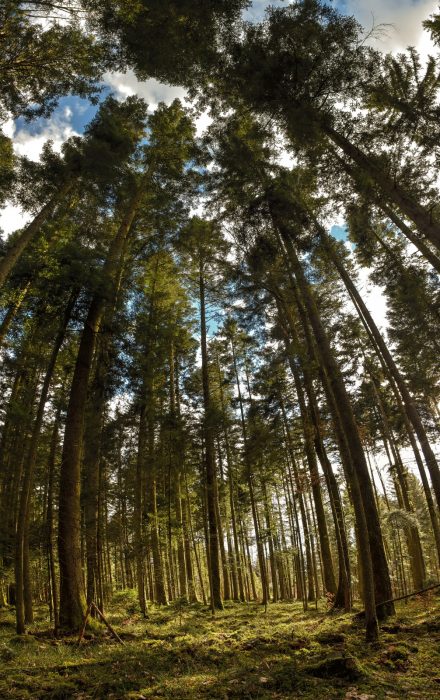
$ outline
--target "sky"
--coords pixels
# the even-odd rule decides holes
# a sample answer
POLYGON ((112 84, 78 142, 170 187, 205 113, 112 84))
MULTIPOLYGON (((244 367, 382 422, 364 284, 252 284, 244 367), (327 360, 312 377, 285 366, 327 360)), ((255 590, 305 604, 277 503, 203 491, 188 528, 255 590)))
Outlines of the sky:
MULTIPOLYGON (((438 8, 438 3, 431 0, 334 0, 333 5, 345 13, 355 16, 368 32, 372 27, 380 24, 387 25, 374 45, 385 51, 397 52, 409 45, 415 45, 423 57, 434 51, 429 36, 422 28, 422 21, 438 8)), ((15 151, 37 161, 46 140, 51 139, 55 149, 59 150, 66 139, 75 134, 81 134, 85 126, 91 119, 96 109, 88 101, 73 97, 66 97, 61 100, 57 109, 49 119, 39 119, 29 124, 22 119, 2 125, 4 132, 13 138, 15 151)), ((169 103, 177 97, 184 99, 185 93, 182 88, 164 85, 153 79, 140 84, 131 70, 124 74, 118 73, 105 76, 104 96, 111 90, 122 99, 136 93, 144 98, 153 110, 160 101, 169 103)), ((0 213, 0 227, 6 235, 27 223, 28 217, 16 207, 9 204, 0 213)), ((246 13, 246 18, 256 22, 263 17, 265 9, 269 4, 282 7, 287 3, 283 0, 255 0, 246 13)), ((380 326, 384 326, 386 309, 380 291, 376 289, 370 292, 370 308, 380 326)), ((332 232, 339 240, 344 238, 343 222, 336 220, 332 232)), ((197 124, 199 133, 204 129, 207 118, 202 116, 197 124)))

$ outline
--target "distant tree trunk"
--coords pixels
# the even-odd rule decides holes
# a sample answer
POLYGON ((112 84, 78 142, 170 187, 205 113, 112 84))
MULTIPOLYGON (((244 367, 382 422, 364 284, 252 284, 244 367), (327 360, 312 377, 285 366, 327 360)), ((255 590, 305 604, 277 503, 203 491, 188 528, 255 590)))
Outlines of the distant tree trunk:
MULTIPOLYGON (((315 353, 306 329, 306 343, 310 356, 308 360, 305 356, 306 348, 298 354, 300 365, 303 371, 304 385, 309 405, 309 414, 313 429, 313 439, 316 453, 323 471, 329 493, 337 544, 339 568, 338 587, 333 600, 334 608, 344 607, 347 612, 351 609, 351 583, 350 564, 347 538, 345 529, 343 508, 337 483, 332 467, 325 450, 322 438, 319 411, 313 387, 313 382, 308 363, 315 360, 315 353)), ((300 343, 291 311, 277 288, 277 302, 280 322, 285 339, 286 350, 290 367, 293 374, 298 374, 290 348, 290 336, 296 343, 300 343)))
MULTIPOLYGON (((395 443, 393 434, 386 415, 382 401, 375 383, 375 381, 372 377, 372 382, 379 412, 379 421, 382 422, 383 438, 384 445, 389 455, 390 464, 390 468, 396 476, 398 489, 397 493, 398 497, 399 507, 409 513, 414 512, 410 499, 407 486, 405 469, 401 460, 400 454, 395 443), (388 451, 387 443, 391 451, 390 455, 388 451)), ((406 528, 406 537, 408 550, 410 558, 410 566, 415 590, 421 590, 425 584, 425 567, 422 549, 418 530, 415 524, 413 526, 406 528)))
POLYGON ((430 474, 439 509, 440 507, 440 469, 424 428, 415 402, 409 391, 403 378, 399 371, 385 342, 365 304, 340 259, 325 231, 320 227, 320 236, 331 259, 335 265, 344 283, 365 327, 371 334, 378 352, 382 355, 389 372, 394 380, 401 394, 405 410, 420 443, 430 474))
POLYGON ((188 598, 187 571, 185 559, 185 551, 183 525, 182 498, 181 491, 181 481, 182 465, 185 458, 181 448, 180 413, 180 401, 178 367, 178 363, 175 359, 174 342, 171 340, 169 361, 170 371, 170 412, 171 426, 170 437, 172 441, 172 458, 174 469, 174 504, 176 524, 177 556, 178 566, 179 596, 183 598, 188 598))
POLYGON ((155 600, 160 605, 168 605, 168 600, 165 585, 164 565, 161 554, 158 517, 157 504, 157 485, 154 460, 154 405, 152 379, 149 377, 147 382, 148 386, 146 393, 148 398, 147 415, 147 433, 148 437, 147 460, 147 474, 146 478, 147 492, 147 497, 146 501, 147 509, 147 520, 149 528, 153 563, 155 600))
POLYGON ((48 467, 47 517, 46 523, 47 531, 47 546, 49 565, 50 584, 52 600, 52 605, 55 635, 57 635, 59 626, 59 607, 58 588, 55 565, 54 544, 54 515, 53 511, 54 493, 56 456, 59 438, 59 429, 61 414, 61 403, 57 411, 52 431, 48 467))
POLYGON ((326 591, 335 596, 336 590, 336 583, 332 560, 325 514, 323 505, 319 474, 318 470, 313 438, 314 434, 314 429, 311 417, 311 407, 306 405, 300 377, 294 363, 292 368, 297 396, 300 408, 303 430, 305 451, 310 474, 312 491, 315 507, 323 566, 324 580, 326 591))
POLYGON ((200 318, 201 334, 202 378, 205 416, 204 421, 205 455, 205 472, 207 492, 207 504, 209 559, 210 565, 209 570, 211 585, 211 606, 214 614, 215 609, 224 609, 221 595, 219 549, 219 538, 217 518, 218 498, 215 454, 214 429, 212 422, 212 405, 209 372, 207 342, 204 265, 201 259, 199 269, 200 318))
POLYGON ((266 536, 269 552, 269 560, 272 583, 272 599, 275 604, 279 599, 279 594, 275 553, 273 538, 271 518, 266 485, 264 481, 262 481, 263 504, 266 529, 266 536))
MULTIPOLYGON (((201 591, 203 604, 207 605, 207 600, 203 580, 201 567, 196 545, 195 540, 192 522, 189 492, 187 476, 186 471, 184 475, 185 479, 185 504, 190 536, 191 540, 192 549, 194 553, 194 557, 201 591)), ((185 560, 191 562, 191 556, 185 560)), ((189 544, 188 546, 188 552, 189 550, 189 544)), ((196 601, 196 595, 195 597, 195 603, 196 601)))
POLYGON ((229 501, 234 550, 232 560, 232 574, 234 585, 234 597, 244 602, 245 598, 242 573, 239 543, 237 532, 237 523, 235 510, 234 493, 234 482, 232 460, 232 456, 230 444, 226 411, 224 395, 220 365, 218 355, 216 360, 218 375, 220 402, 222 411, 224 442, 225 440, 226 458, 228 478, 229 501))
POLYGON ((146 407, 143 402, 140 409, 138 440, 136 460, 136 466, 134 510, 134 542, 136 573, 137 590, 139 603, 141 612, 145 618, 147 614, 146 597, 144 575, 144 548, 143 525, 143 508, 144 492, 146 487, 145 480, 145 468, 144 463, 147 447, 146 431, 147 433, 146 407))
POLYGON ((307 581, 308 592, 307 596, 309 601, 315 600, 316 592, 314 586, 313 567, 310 536, 304 501, 303 486, 301 482, 297 462, 295 457, 292 438, 282 397, 280 395, 280 403, 283 420, 288 452, 290 457, 291 469, 293 473, 296 490, 296 494, 294 494, 299 505, 306 553, 307 581))
POLYGON ((248 451, 248 442, 246 425, 241 388, 240 383, 235 347, 233 338, 231 336, 230 343, 232 352, 235 377, 239 402, 242 431, 244 446, 244 453, 246 476, 249 492, 253 522, 256 540, 257 552, 261 577, 262 593, 262 603, 265 607, 269 601, 269 590, 268 585, 266 563, 263 545, 261 538, 260 529, 254 491, 254 486, 252 477, 251 466, 249 462, 248 451))
MULTIPOLYGON (((329 381, 338 409, 338 418, 346 436, 352 462, 349 468, 350 487, 355 508, 362 560, 367 639, 371 641, 377 638, 378 632, 376 605, 391 598, 391 586, 378 515, 366 461, 349 397, 346 391, 340 370, 333 356, 328 338, 320 319, 318 310, 296 253, 290 241, 290 233, 274 212, 274 222, 280 234, 280 240, 287 253, 287 259, 292 268, 315 337, 317 351, 329 381)), ((382 615, 391 610, 381 610, 382 615)))
POLYGON ((28 593, 27 606, 25 606, 25 582, 24 573, 25 559, 28 555, 26 544, 28 534, 30 502, 33 485, 35 468, 37 457, 38 442, 43 422, 45 408, 54 371, 59 352, 64 339, 66 329, 79 292, 73 291, 69 299, 54 344, 47 367, 40 395, 37 412, 33 427, 29 448, 26 459, 17 522, 15 554, 16 606, 16 618, 17 634, 23 634, 25 630, 25 607, 27 608, 27 621, 32 623, 31 600, 28 593))

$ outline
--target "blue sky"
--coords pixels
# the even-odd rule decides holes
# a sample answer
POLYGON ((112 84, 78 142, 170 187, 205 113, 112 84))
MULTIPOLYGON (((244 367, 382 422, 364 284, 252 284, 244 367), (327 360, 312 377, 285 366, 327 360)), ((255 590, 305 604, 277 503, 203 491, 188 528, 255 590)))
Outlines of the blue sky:
MULTIPOLYGON (((75 132, 82 133, 86 125, 90 122, 97 110, 97 106, 92 104, 89 100, 83 99, 76 96, 68 96, 60 99, 56 112, 57 115, 63 116, 68 119, 72 128, 75 132)), ((31 136, 35 136, 43 131, 54 117, 52 116, 48 119, 41 118, 28 123, 24 118, 18 118, 15 122, 17 133, 25 131, 31 136)), ((103 96, 108 93, 108 89, 103 92, 103 96)))
POLYGON ((347 240, 347 228, 344 226, 337 225, 333 225, 330 230, 331 235, 338 240, 343 241, 347 240))

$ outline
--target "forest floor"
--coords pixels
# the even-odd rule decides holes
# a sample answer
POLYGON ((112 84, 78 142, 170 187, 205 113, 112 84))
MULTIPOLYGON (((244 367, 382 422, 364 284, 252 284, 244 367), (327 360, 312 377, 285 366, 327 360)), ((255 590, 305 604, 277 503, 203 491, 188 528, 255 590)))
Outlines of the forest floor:
POLYGON ((379 644, 373 647, 365 645, 362 624, 351 615, 331 614, 311 609, 305 614, 299 604, 272 604, 266 613, 256 604, 229 604, 213 620, 205 607, 172 605, 165 609, 153 608, 147 621, 138 616, 131 592, 123 592, 116 595, 113 607, 108 612, 109 619, 124 640, 123 647, 100 629, 88 634, 79 647, 75 638, 54 639, 48 632, 49 624, 43 609, 37 611, 36 623, 23 638, 15 635, 13 610, 0 611, 0 699, 71 698, 85 700, 90 698, 125 699, 167 698, 175 700, 217 699, 222 700, 262 700, 292 698, 361 700, 440 699, 440 596, 433 595, 398 605, 396 616, 383 625, 379 644))

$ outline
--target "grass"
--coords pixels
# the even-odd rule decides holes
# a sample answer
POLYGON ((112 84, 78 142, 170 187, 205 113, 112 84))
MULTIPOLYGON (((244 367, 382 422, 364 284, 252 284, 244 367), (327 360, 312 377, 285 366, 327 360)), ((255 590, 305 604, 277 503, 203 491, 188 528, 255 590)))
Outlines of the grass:
POLYGON ((383 625, 380 642, 375 648, 365 645, 362 626, 352 615, 327 614, 324 610, 304 612, 299 604, 273 604, 265 614, 259 605, 226 604, 225 610, 212 619, 208 610, 200 606, 151 608, 149 620, 141 619, 130 591, 116 595, 108 617, 124 640, 124 646, 117 644, 103 631, 90 633, 79 648, 74 638, 54 639, 47 634, 49 624, 43 609, 38 610, 36 623, 26 637, 15 636, 13 610, 0 611, 0 697, 5 699, 72 698, 83 700, 94 698, 137 700, 159 698, 178 700, 214 699, 219 700, 263 700, 287 698, 363 700, 440 699, 440 597, 432 596, 399 605, 396 617, 383 625))

